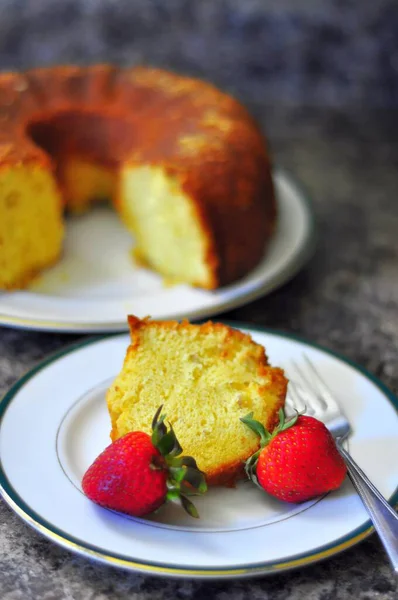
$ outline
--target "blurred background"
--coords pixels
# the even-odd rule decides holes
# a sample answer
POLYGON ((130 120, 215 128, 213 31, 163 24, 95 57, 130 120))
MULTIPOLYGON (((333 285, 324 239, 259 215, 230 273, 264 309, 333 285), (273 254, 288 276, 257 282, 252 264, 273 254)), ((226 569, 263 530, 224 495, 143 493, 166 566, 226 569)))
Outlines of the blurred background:
POLYGON ((144 63, 172 68, 184 73, 205 77, 249 102, 253 100, 269 104, 278 103, 298 105, 365 106, 392 107, 398 104, 398 2, 392 0, 250 0, 0 0, 0 69, 21 69, 32 66, 71 62, 80 64, 107 61, 126 65, 144 63))
POLYGON ((299 332, 353 356, 378 372, 395 370, 397 323, 396 317, 398 212, 396 199, 398 163, 398 0, 156 0, 0 0, 0 70, 73 62, 79 64, 110 62, 124 65, 151 64, 204 78, 239 97, 255 116, 268 137, 274 164, 291 172, 307 189, 313 201, 319 229, 318 249, 312 261, 292 282, 266 299, 232 312, 232 317, 299 332), (384 360, 373 349, 378 345, 384 349, 384 360))

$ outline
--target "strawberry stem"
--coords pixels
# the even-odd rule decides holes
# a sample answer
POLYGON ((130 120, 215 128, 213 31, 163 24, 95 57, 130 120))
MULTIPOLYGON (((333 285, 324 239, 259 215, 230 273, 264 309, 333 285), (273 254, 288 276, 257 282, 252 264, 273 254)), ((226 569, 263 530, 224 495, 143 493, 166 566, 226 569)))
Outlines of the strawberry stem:
POLYGON ((255 483, 259 487, 261 487, 258 482, 256 474, 258 458, 263 448, 269 444, 273 438, 277 436, 281 432, 286 430, 295 424, 301 413, 297 412, 290 419, 286 420, 283 408, 281 408, 278 413, 279 417, 278 425, 273 429, 272 433, 268 432, 265 428, 263 424, 253 418, 253 412, 240 419, 241 421, 260 437, 260 449, 245 461, 245 471, 249 479, 255 483))
POLYGON ((279 433, 288 429, 296 423, 299 416, 303 414, 306 411, 299 412, 295 409, 295 414, 286 421, 284 410, 281 408, 278 413, 279 417, 279 422, 277 426, 272 433, 272 438, 279 433))

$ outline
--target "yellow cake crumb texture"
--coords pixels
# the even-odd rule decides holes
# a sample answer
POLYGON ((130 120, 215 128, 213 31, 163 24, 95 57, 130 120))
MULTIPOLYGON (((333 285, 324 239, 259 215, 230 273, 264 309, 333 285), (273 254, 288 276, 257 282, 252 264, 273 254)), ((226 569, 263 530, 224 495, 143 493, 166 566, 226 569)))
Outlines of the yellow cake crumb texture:
POLYGON ((53 264, 60 255, 64 232, 62 217, 62 201, 52 175, 39 166, 28 166, 18 165, 11 168, 0 169, 0 287, 11 289, 23 286, 25 282, 31 280, 43 267, 53 264))
POLYGON ((107 402, 112 424, 111 438, 115 440, 132 430, 151 431, 152 418, 160 404, 174 429, 185 454, 193 456, 197 461, 199 468, 204 471, 209 485, 225 484, 230 485, 243 475, 243 462, 259 448, 258 437, 240 422, 240 418, 250 412, 270 430, 277 423, 278 411, 284 405, 287 382, 282 370, 269 365, 263 347, 252 341, 250 336, 223 324, 209 322, 198 326, 187 322, 141 320, 129 316, 131 340, 122 369, 107 393, 107 402))

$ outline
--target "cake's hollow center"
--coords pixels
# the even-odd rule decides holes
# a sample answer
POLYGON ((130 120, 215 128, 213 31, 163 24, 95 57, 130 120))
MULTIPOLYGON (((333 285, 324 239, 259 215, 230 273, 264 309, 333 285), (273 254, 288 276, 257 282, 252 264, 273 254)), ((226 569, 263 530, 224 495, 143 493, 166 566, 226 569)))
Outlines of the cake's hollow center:
POLYGON ((64 111, 32 120, 27 127, 27 134, 37 146, 41 147, 51 158, 55 167, 55 173, 67 207, 73 212, 84 212, 93 201, 114 200, 116 195, 118 167, 122 160, 135 147, 135 136, 132 124, 120 117, 89 112, 64 111))
POLYGON ((90 159, 100 164, 104 164, 115 167, 126 154, 134 145, 134 130, 133 125, 124 119, 109 115, 105 116, 95 112, 65 111, 39 118, 29 123, 27 127, 27 134, 35 143, 57 161, 64 155, 77 155, 83 158, 90 159))

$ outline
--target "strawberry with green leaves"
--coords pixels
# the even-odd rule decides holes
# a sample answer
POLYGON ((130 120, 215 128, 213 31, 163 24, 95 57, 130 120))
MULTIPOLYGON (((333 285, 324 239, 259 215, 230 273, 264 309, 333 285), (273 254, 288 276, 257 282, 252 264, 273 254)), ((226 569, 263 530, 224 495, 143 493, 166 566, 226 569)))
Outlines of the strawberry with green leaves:
POLYGON ((331 434, 324 424, 313 417, 297 414, 289 420, 285 419, 284 410, 279 410, 279 425, 270 434, 261 423, 253 419, 253 412, 242 418, 242 422, 259 435, 261 448, 246 462, 245 469, 249 478, 271 495, 281 500, 294 503, 302 502, 336 489, 340 487, 346 475, 346 466, 338 450, 331 434))
POLYGON ((87 497, 101 506, 138 517, 146 515, 156 510, 164 503, 168 501, 178 502, 193 518, 199 516, 193 503, 189 500, 189 496, 203 494, 207 489, 204 475, 198 468, 195 460, 188 456, 181 456, 182 449, 171 426, 167 428, 165 424, 165 415, 161 415, 162 405, 156 413, 152 423, 152 435, 139 431, 130 432, 117 440, 107 447, 87 470, 82 481, 82 488, 87 497))

